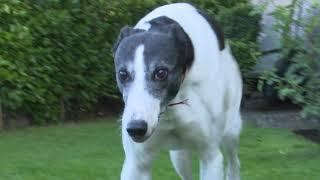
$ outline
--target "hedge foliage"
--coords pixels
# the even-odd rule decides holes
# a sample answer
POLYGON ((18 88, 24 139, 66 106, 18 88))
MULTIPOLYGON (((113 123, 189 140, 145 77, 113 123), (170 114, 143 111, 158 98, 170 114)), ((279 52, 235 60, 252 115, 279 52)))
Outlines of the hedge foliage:
MULTIPOLYGON (((10 115, 18 113, 28 115, 37 123, 53 122, 65 118, 65 114, 75 114, 81 110, 88 110, 102 98, 120 98, 116 87, 113 69, 113 60, 110 50, 120 28, 126 24, 133 25, 144 15, 157 6, 175 1, 153 0, 121 0, 117 1, 109 0, 43 0, 0 0, 0 99, 5 113, 10 115)), ((207 0, 199 1, 193 0, 192 3, 202 8, 210 15, 215 15, 216 19, 222 24, 236 57, 239 61, 243 72, 247 71, 255 64, 256 40, 260 15, 250 15, 252 8, 246 0, 207 0)))
POLYGON ((289 64, 287 71, 282 75, 275 70, 267 72, 261 77, 260 86, 261 88, 265 82, 275 87, 281 99, 289 99, 294 103, 300 105, 302 109, 301 113, 303 117, 311 116, 310 117, 316 116, 320 118, 320 36, 320 3, 315 1, 305 10, 309 15, 306 17, 296 17, 296 11, 302 7, 306 0, 293 0, 291 5, 286 8, 280 6, 275 10, 274 15, 276 22, 273 28, 282 34, 281 44, 282 42, 282 48, 280 52, 286 64, 289 64), (303 32, 302 35, 297 34, 294 27, 301 27, 303 32))

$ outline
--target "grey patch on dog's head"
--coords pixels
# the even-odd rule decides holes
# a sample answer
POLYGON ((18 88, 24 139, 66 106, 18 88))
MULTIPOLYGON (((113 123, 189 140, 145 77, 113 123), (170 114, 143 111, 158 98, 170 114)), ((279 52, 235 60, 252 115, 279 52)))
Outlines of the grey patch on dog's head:
POLYGON ((186 71, 191 67, 193 60, 193 46, 188 36, 178 24, 169 18, 164 17, 160 17, 150 21, 151 28, 147 31, 136 29, 125 29, 125 33, 119 36, 120 42, 116 45, 115 58, 115 63, 117 75, 117 80, 118 86, 124 97, 124 101, 127 93, 130 89, 131 84, 134 82, 134 76, 135 72, 129 66, 133 63, 136 49, 140 45, 144 45, 144 53, 143 51, 145 68, 145 81, 147 91, 156 98, 160 100, 162 106, 164 106, 175 97, 178 92, 186 71), (166 79, 162 81, 155 80, 155 72, 160 69, 164 69, 169 72, 166 79), (121 69, 126 70, 130 75, 130 80, 126 82, 121 82, 118 74, 121 69))
POLYGON ((124 26, 120 31, 120 32, 116 41, 114 45, 113 44, 112 52, 115 56, 116 49, 117 50, 120 43, 123 39, 137 33, 143 32, 146 30, 138 29, 133 29, 133 28, 128 26, 124 26))
POLYGON ((194 50, 192 42, 188 35, 186 33, 177 22, 169 18, 164 16, 159 16, 161 17, 156 18, 149 22, 151 25, 151 29, 150 27, 149 31, 154 32, 159 32, 167 34, 171 34, 175 39, 180 55, 181 53, 184 68, 184 71, 188 70, 192 66, 194 58, 194 50))

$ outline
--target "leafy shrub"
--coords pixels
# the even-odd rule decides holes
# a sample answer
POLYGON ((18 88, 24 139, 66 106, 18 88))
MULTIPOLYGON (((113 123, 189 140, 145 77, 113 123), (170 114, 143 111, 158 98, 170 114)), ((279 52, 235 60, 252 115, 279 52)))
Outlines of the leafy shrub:
POLYGON ((287 70, 284 75, 281 75, 275 70, 265 73, 262 77, 260 83, 260 87, 262 87, 264 82, 272 85, 276 88, 281 99, 289 98, 294 103, 302 106, 302 116, 320 116, 320 60, 319 62, 320 54, 320 15, 319 17, 320 9, 320 4, 315 4, 306 12, 317 12, 318 14, 314 14, 306 20, 305 18, 295 18, 295 10, 302 6, 303 0, 294 0, 292 4, 287 8, 280 7, 275 11, 275 15, 277 22, 275 26, 275 29, 282 33, 282 46, 281 53, 282 55, 289 65, 287 70), (297 26, 302 27, 304 32, 302 36, 297 35, 292 31, 295 29, 290 27, 297 26))
MULTIPOLYGON (((8 114, 25 114, 31 117, 37 123, 55 122, 78 113, 79 111, 88 110, 102 98, 119 98, 114 76, 113 59, 110 52, 112 45, 118 34, 120 28, 126 24, 133 25, 148 12, 157 6, 174 1, 156 0, 122 0, 118 1, 102 0, 73 1, 51 0, 44 1, 38 0, 31 0, 25 1, 17 0, 7 1, 1 0, 0 7, 0 97, 4 110, 8 114)), ((222 24, 230 41, 231 46, 244 72, 250 69, 255 64, 256 40, 258 28, 259 15, 250 15, 251 5, 245 0, 238 1, 234 0, 209 0, 197 1, 193 0, 192 3, 197 5, 211 15, 215 15, 216 19, 222 24), (236 31, 240 26, 249 30, 236 31)))
POLYGON ((226 36, 230 41, 231 48, 234 54, 234 55, 240 66, 241 72, 246 73, 252 69, 256 63, 257 59, 259 55, 257 42, 256 44, 257 37, 260 31, 260 25, 259 23, 261 18, 261 14, 251 14, 254 8, 245 4, 240 4, 229 9, 221 8, 220 12, 217 17, 219 21, 223 28, 224 32, 226 36))

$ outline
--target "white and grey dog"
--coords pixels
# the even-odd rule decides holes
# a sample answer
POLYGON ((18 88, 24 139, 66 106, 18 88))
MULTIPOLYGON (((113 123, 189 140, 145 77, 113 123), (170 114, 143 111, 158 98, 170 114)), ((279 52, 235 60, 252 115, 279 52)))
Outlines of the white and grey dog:
POLYGON ((114 49, 116 75, 118 86, 123 96, 125 106, 122 121, 122 137, 125 154, 125 160, 121 174, 121 180, 151 180, 151 171, 152 161, 161 148, 170 150, 170 156, 175 169, 181 178, 185 180, 192 180, 190 151, 198 152, 200 160, 200 180, 224 179, 223 156, 220 149, 224 148, 227 156, 227 179, 232 180, 240 179, 239 161, 237 153, 238 141, 242 123, 239 111, 242 92, 242 81, 238 66, 229 49, 225 44, 223 36, 219 28, 212 20, 190 4, 184 3, 177 3, 158 7, 141 19, 134 28, 126 27, 122 29, 114 49))

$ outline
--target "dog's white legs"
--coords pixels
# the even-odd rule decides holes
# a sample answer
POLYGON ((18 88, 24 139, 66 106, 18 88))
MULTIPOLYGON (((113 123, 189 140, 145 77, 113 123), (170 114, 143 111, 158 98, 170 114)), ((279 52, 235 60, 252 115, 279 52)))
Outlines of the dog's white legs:
POLYGON ((234 113, 230 112, 228 115, 228 119, 227 122, 229 122, 228 126, 225 130, 225 133, 223 138, 222 145, 226 154, 227 161, 226 178, 228 180, 240 180, 240 162, 238 157, 238 153, 239 139, 241 128, 241 118, 238 112, 234 113))
POLYGON ((138 144, 131 141, 128 136, 124 132, 123 134, 123 144, 125 152, 125 159, 121 174, 121 180, 151 180, 151 170, 152 162, 154 157, 154 153, 149 151, 147 152, 142 144, 138 144))
POLYGON ((224 137, 224 141, 223 145, 226 153, 227 159, 227 171, 226 176, 227 174, 227 180, 240 180, 240 162, 238 156, 238 137, 230 136, 226 136, 228 137, 224 137))
POLYGON ((192 180, 192 169, 191 156, 191 152, 187 150, 174 150, 170 151, 170 157, 174 167, 179 176, 183 179, 181 180, 192 180))
POLYGON ((200 180, 222 180, 224 179, 223 166, 223 156, 221 152, 218 148, 213 148, 215 149, 211 149, 207 150, 201 154, 200 165, 200 180))
POLYGON ((151 167, 150 169, 151 164, 149 165, 145 164, 141 164, 141 162, 137 162, 137 159, 131 157, 131 158, 126 157, 121 174, 121 180, 151 180, 151 167))

